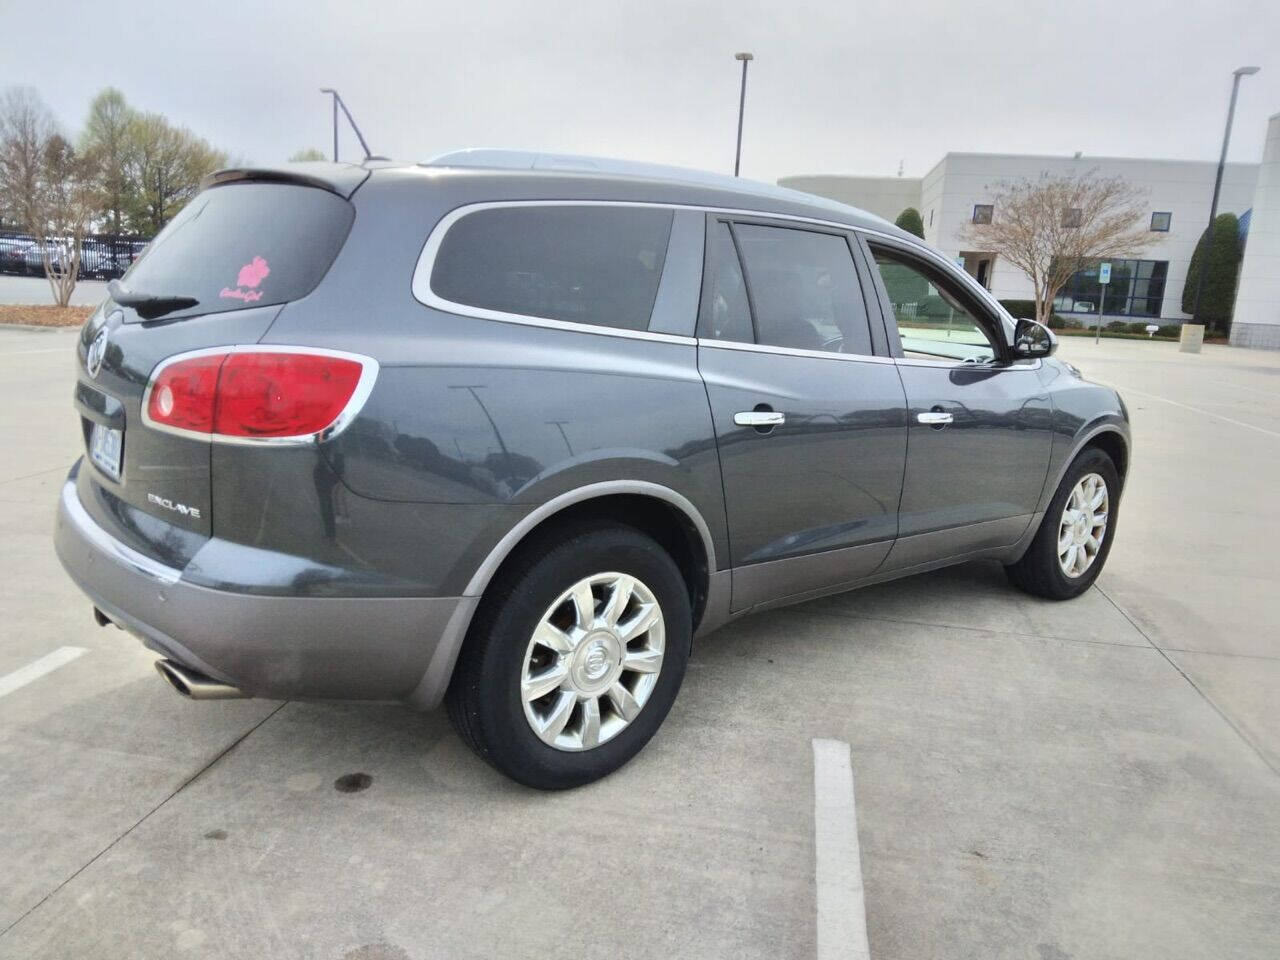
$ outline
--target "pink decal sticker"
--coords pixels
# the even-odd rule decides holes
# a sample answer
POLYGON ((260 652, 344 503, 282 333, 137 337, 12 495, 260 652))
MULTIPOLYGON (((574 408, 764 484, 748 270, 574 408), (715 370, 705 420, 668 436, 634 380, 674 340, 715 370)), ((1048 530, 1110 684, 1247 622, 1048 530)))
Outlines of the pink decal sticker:
POLYGON ((261 290, 254 289, 271 273, 266 260, 260 256, 255 256, 252 261, 241 268, 237 278, 237 288, 224 287, 220 293, 220 298, 238 299, 248 303, 255 302, 262 299, 263 294, 261 290))
POLYGON ((239 299, 248 302, 255 302, 262 299, 263 293, 261 290, 253 290, 233 289, 225 286, 220 293, 221 298, 239 299))
POLYGON ((267 261, 260 256, 255 256, 252 261, 240 269, 237 280, 237 287, 257 287, 270 272, 267 261))

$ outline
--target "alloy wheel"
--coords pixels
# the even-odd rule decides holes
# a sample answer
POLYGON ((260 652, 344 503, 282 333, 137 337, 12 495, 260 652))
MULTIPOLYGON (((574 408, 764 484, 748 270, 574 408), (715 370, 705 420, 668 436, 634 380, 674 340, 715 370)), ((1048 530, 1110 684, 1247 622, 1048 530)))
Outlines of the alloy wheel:
POLYGON ((1101 549, 1106 534, 1109 510, 1109 494, 1105 480, 1098 473, 1089 473, 1078 481, 1067 500, 1060 521, 1057 545, 1058 561, 1063 574, 1073 579, 1082 576, 1094 563, 1101 549))
POLYGON ((585 577, 566 590, 549 606, 533 632, 525 654, 520 689, 525 715, 533 732, 545 743, 561 751, 589 750, 617 736, 636 718, 653 692, 661 670, 664 652, 665 627, 662 610, 653 592, 640 580, 624 573, 610 572, 585 577))

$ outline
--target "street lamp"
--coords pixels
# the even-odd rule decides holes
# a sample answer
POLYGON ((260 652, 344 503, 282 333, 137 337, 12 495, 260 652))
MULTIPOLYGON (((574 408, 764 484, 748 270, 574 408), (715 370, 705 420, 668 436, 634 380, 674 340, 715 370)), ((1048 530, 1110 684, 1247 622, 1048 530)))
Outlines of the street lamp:
POLYGON ((321 88, 320 93, 331 95, 333 100, 333 161, 338 162, 338 111, 340 106, 365 152, 365 160, 369 159, 371 155, 368 145, 355 122, 345 103, 334 88, 321 88))
POLYGON ((741 61, 742 67, 739 111, 737 133, 737 143, 735 156, 734 173, 735 177, 739 176, 745 97, 748 62, 754 59, 751 52, 739 52, 734 55, 735 60, 741 61))
POLYGON ((1193 320, 1200 322, 1200 307, 1205 275, 1208 271, 1208 256, 1212 238, 1213 228, 1216 217, 1234 113, 1240 81, 1242 77, 1257 74, 1261 68, 1257 66, 1244 66, 1233 71, 1233 81, 1226 123, 1219 162, 1217 168, 1209 218, 1209 223, 1204 252, 1197 280, 1196 293, 1193 306, 1193 320))

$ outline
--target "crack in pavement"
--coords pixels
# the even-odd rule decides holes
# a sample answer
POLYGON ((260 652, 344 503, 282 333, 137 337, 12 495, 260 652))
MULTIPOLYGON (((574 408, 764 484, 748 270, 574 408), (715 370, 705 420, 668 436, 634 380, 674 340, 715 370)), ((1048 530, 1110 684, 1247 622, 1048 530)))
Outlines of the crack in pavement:
POLYGON ((1113 598, 1095 582, 1093 586, 1147 641, 1220 717, 1237 735, 1274 775, 1280 776, 1280 771, 1253 740, 1168 654, 1165 649, 1161 647, 1152 639, 1138 622, 1113 598))
POLYGON ((171 800, 202 776, 274 716, 291 701, 282 702, 274 709, 231 743, 112 841, 64 880, 56 885, 52 890, 0 932, 0 940, 107 853, 171 800))

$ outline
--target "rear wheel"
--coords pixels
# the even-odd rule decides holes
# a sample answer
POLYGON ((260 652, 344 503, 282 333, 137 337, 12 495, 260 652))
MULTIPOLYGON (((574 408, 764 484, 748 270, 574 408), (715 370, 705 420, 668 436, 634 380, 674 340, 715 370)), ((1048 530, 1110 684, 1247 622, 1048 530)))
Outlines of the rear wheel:
POLYGON ((619 526, 572 531, 554 541, 530 545, 489 589, 460 657, 447 697, 450 716, 463 739, 487 762, 519 782, 542 790, 579 786, 609 774, 633 757, 658 730, 678 692, 689 652, 692 628, 688 590, 676 564, 657 543, 634 529, 619 526))
POLYGON ((1031 594, 1057 600, 1069 599, 1080 595, 1096 580, 1104 565, 1114 538, 1119 477, 1113 462, 1105 452, 1095 447, 1082 452, 1068 469, 1046 512, 1036 536, 1022 558, 1005 569, 1011 582, 1031 594))

